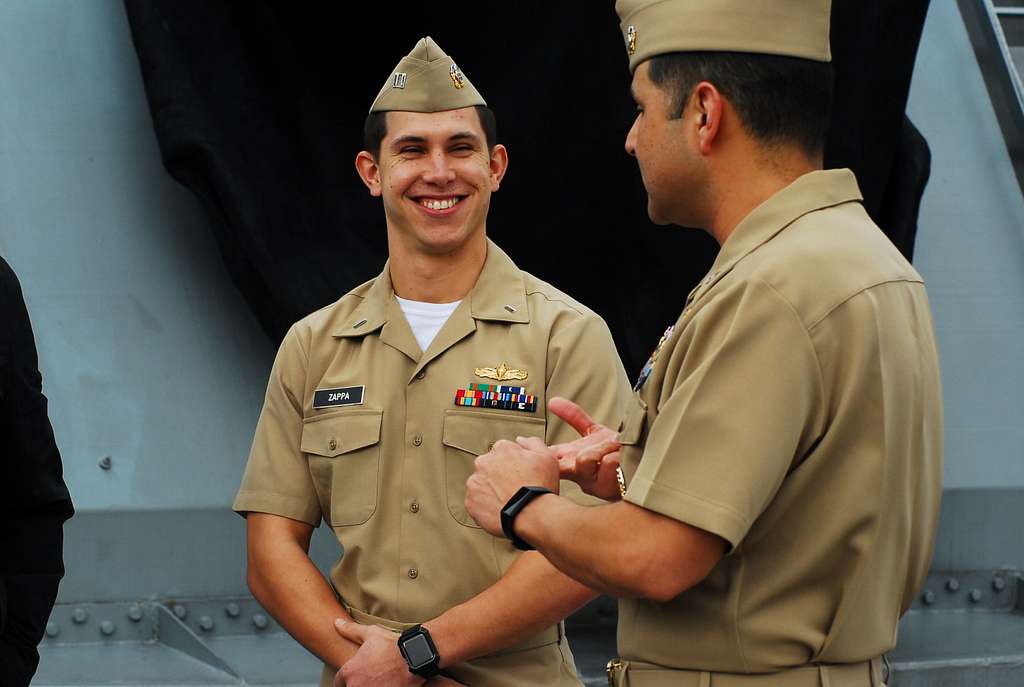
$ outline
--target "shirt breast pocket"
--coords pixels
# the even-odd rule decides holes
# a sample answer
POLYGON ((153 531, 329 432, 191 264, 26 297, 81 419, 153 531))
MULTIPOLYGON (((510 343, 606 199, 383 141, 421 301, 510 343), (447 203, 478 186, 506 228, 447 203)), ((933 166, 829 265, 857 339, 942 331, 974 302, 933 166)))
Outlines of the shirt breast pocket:
POLYGON ((475 458, 489 451, 494 443, 502 439, 514 441, 517 436, 545 438, 545 419, 537 417, 511 417, 505 414, 455 410, 445 410, 442 442, 445 448, 446 489, 448 508, 453 518, 463 526, 480 527, 465 509, 465 482, 473 474, 475 458))
POLYGON ((304 423, 301 440, 301 449, 308 457, 313 478, 318 490, 327 521, 333 526, 346 526, 366 523, 375 511, 378 498, 378 478, 380 458, 380 434, 383 411, 364 407, 308 418, 304 423))

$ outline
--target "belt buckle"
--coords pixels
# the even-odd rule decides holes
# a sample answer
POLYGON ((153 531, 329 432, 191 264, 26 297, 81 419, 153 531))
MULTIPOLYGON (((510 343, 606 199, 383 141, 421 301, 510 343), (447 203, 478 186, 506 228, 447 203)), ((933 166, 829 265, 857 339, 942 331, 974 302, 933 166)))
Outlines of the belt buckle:
POLYGON ((614 658, 607 663, 606 669, 609 687, 614 687, 614 676, 623 666, 623 662, 618 658, 614 658))

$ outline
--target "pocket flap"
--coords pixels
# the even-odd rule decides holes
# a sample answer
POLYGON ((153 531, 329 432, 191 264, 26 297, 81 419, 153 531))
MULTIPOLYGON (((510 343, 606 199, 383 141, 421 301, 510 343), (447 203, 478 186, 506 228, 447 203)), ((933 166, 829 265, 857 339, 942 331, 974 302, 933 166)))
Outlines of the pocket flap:
POLYGON ((335 457, 379 442, 383 411, 369 408, 361 408, 307 419, 303 427, 301 439, 301 450, 306 453, 329 457, 335 457))
POLYGON ((450 409, 445 411, 442 441, 446 445, 476 455, 487 453, 496 441, 503 439, 514 441, 517 436, 545 438, 545 419, 533 417, 511 417, 506 414, 454 410, 450 409))
POLYGON ((647 413, 647 405, 635 392, 628 403, 621 429, 619 435, 619 442, 624 445, 634 445, 638 443, 642 435, 647 413))

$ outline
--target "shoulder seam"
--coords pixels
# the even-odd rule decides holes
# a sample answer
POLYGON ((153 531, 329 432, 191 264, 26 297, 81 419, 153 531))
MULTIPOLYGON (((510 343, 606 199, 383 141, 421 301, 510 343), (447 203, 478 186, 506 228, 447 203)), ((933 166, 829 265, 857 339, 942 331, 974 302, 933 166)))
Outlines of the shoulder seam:
POLYGON ((812 353, 814 358, 815 364, 816 380, 819 394, 819 412, 824 413, 825 411, 824 404, 826 403, 825 394, 825 387, 821 362, 818 351, 810 334, 811 327, 804 324, 799 312, 791 302, 777 289, 771 284, 760 279, 756 279, 755 282, 764 286, 777 296, 780 301, 788 308, 799 325, 801 330, 804 334, 807 345, 812 353))
POLYGON ((906 277, 894 278, 881 279, 877 281, 866 285, 854 291, 844 298, 838 301, 818 318, 806 326, 808 330, 814 329, 840 307, 862 293, 877 287, 893 283, 910 283, 923 284, 923 280, 906 277))
POLYGON ((589 314, 580 310, 576 304, 560 298, 553 298, 543 291, 539 289, 532 290, 527 290, 525 295, 541 295, 546 301, 554 303, 559 303, 565 306, 582 317, 585 317, 589 314))

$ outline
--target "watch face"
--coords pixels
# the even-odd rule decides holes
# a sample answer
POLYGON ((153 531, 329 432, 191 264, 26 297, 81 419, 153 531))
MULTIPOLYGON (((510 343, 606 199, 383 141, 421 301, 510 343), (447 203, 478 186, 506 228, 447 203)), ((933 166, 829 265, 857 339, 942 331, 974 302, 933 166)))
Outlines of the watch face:
POLYGON ((413 668, 417 668, 428 664, 433 660, 434 655, 426 638, 422 635, 416 635, 406 640, 403 644, 406 653, 413 668))

